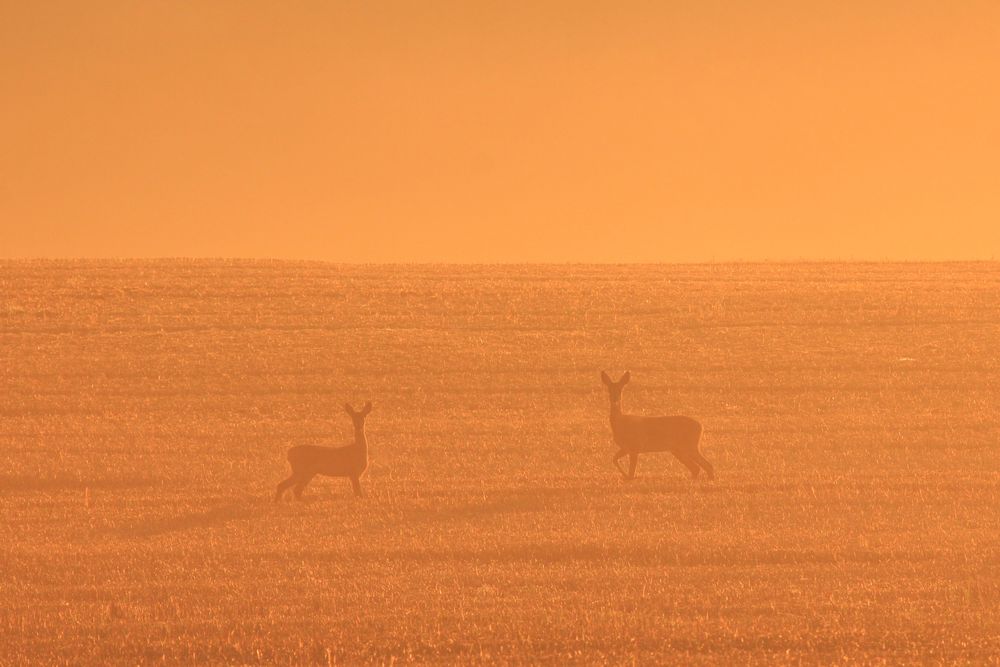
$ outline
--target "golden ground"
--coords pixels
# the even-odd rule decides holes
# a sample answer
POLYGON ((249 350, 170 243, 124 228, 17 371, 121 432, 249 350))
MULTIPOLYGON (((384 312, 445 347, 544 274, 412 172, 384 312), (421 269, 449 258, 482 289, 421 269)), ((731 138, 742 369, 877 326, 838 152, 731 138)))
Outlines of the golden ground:
POLYGON ((997 661, 1000 654, 1000 266, 993 264, 815 264, 616 267, 348 267, 303 262, 0 262, 0 664, 176 662, 270 664, 388 662, 834 662, 997 661), (670 454, 643 455, 637 481, 624 482, 612 468, 607 398, 598 372, 629 368, 634 378, 625 393, 625 411, 693 415, 705 425, 703 452, 716 465, 717 481, 693 481, 670 454), (368 424, 373 459, 359 501, 346 480, 315 480, 302 503, 271 504, 275 484, 287 474, 284 452, 292 444, 347 444, 352 436, 342 403, 375 402, 368 424))

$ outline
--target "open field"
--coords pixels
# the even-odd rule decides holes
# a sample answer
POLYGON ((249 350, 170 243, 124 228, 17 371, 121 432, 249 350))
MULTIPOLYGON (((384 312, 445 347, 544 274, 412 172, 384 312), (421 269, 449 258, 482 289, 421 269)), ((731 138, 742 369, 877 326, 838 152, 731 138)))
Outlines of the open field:
POLYGON ((817 264, 596 267, 360 267, 297 263, 152 261, 148 262, 0 262, 0 664, 183 662, 215 663, 560 662, 998 662, 1000 647, 1000 264, 817 264), (636 481, 624 482, 612 466, 607 396, 598 373, 629 368, 634 379, 625 392, 626 412, 690 414, 704 423, 703 451, 716 467, 717 481, 693 480, 669 454, 643 455, 636 481), (347 444, 352 434, 342 403, 375 402, 367 424, 373 459, 358 500, 345 480, 315 480, 302 503, 271 504, 275 484, 288 474, 284 451, 293 444, 347 444))

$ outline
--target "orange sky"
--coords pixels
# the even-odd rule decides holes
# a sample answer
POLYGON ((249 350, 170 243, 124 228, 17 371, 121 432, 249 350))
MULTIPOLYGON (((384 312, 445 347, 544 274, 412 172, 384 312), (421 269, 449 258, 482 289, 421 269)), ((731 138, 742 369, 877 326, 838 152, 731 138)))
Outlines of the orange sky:
POLYGON ((343 261, 690 261, 744 259, 956 259, 1000 256, 1000 2, 895 1, 485 2, 408 2, 96 1, 6 2, 0 4, 0 256, 205 256, 307 258, 343 261))

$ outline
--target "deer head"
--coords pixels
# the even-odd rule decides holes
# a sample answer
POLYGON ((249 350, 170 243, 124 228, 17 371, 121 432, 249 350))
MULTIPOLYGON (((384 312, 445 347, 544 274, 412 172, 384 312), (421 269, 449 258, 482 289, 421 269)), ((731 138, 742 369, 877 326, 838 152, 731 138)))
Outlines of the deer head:
POLYGON ((352 420, 356 430, 362 430, 364 427, 365 420, 372 409, 372 404, 369 400, 360 411, 356 411, 349 403, 344 405, 345 410, 352 420))
POLYGON ((601 375, 602 381, 607 388, 612 406, 620 406, 621 402, 622 393, 625 386, 630 380, 630 372, 626 371, 617 382, 612 381, 606 372, 602 371, 601 375))

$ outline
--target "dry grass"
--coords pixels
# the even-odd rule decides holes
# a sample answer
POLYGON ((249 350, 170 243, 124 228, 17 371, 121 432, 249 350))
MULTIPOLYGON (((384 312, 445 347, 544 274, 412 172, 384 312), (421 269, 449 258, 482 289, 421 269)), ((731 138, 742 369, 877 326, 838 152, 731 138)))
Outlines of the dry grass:
POLYGON ((294 663, 421 662, 836 662, 995 662, 1000 651, 1000 412, 1000 265, 725 265, 658 267, 344 267, 316 264, 164 262, 0 262, 0 661, 4 664, 176 662, 294 663), (718 481, 691 483, 683 466, 665 454, 641 457, 637 482, 625 483, 614 472, 601 370, 632 369, 626 410, 691 414, 705 423, 704 451, 716 466, 718 481), (305 503, 270 504, 275 484, 288 473, 283 453, 291 444, 344 444, 352 437, 342 402, 376 402, 369 424, 373 461, 359 502, 345 480, 314 482, 305 503))

